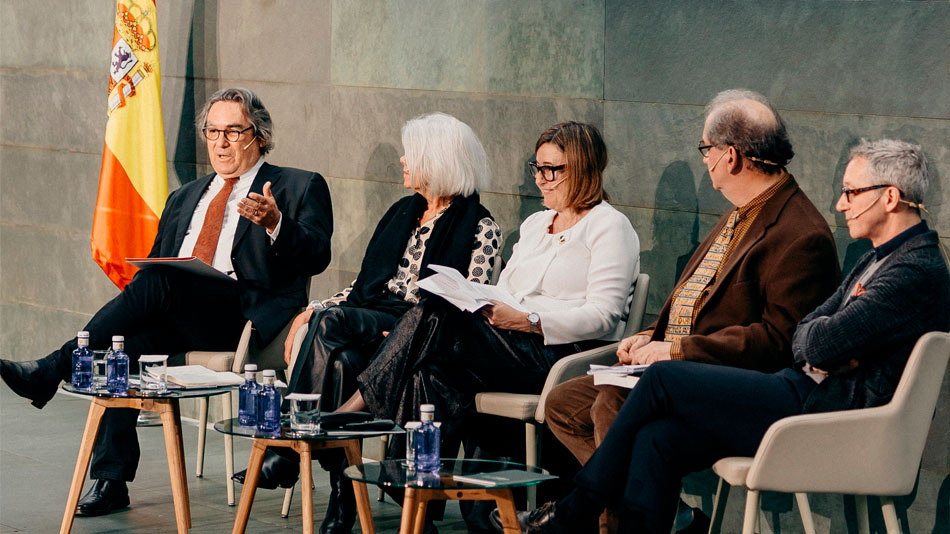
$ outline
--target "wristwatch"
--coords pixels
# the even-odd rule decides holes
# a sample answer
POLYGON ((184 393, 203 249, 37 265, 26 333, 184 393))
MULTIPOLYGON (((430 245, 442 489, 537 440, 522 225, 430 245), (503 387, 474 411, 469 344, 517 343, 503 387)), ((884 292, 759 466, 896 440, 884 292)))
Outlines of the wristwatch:
POLYGON ((540 319, 538 313, 534 312, 529 312, 527 318, 529 322, 529 333, 535 333, 539 331, 540 319))

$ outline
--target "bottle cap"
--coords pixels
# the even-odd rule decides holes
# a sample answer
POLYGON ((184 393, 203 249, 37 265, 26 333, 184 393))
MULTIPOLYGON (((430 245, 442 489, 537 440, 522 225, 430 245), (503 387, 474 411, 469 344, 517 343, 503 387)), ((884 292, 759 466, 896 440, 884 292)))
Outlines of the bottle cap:
POLYGON ((119 342, 124 342, 124 336, 122 335, 115 335, 112 337, 112 341, 114 342, 121 341, 119 342))
POLYGON ((245 364, 244 370, 247 371, 257 371, 258 368, 256 364, 250 363, 249 364, 245 364))
POLYGON ((275 370, 269 369, 263 371, 263 375, 266 379, 268 377, 275 378, 276 374, 275 370))
POLYGON ((435 408, 434 404, 423 404, 421 405, 420 406, 420 412, 423 413, 434 413, 435 408))
POLYGON ((87 339, 91 336, 90 335, 88 331, 80 331, 77 333, 77 337, 79 338, 83 338, 87 339))

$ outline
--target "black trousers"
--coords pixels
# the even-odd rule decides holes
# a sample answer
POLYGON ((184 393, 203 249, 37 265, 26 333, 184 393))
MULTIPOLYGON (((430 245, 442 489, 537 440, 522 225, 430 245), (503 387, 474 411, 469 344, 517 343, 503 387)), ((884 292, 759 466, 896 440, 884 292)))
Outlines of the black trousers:
MULTIPOLYGON (((576 485, 596 502, 621 509, 622 518, 635 518, 635 525, 627 524, 624 531, 669 533, 674 519, 682 477, 689 473, 708 468, 719 459, 730 456, 753 456, 768 427, 778 419, 801 413, 804 399, 816 384, 803 374, 790 370, 769 374, 737 368, 681 361, 655 363, 643 375, 626 400, 599 448, 575 477, 576 485)), ((595 518, 601 510, 594 510, 590 512, 595 518)))
MULTIPOLYGON (((101 308, 83 329, 90 331, 90 348, 103 349, 110 347, 112 335, 124 335, 126 352, 130 355, 130 369, 136 369, 138 357, 144 354, 174 354, 191 350, 234 350, 246 320, 241 313, 237 284, 194 275, 170 268, 154 267, 139 271, 121 293, 101 308)), ((105 414, 95 444, 90 471, 90 477, 130 481, 134 478, 140 454, 135 425, 138 409, 108 409, 105 414)), ((50 355, 67 366, 77 341, 71 340, 50 355)))
POLYGON ((293 370, 288 390, 292 392, 321 394, 321 411, 333 411, 349 398, 357 389, 356 377, 365 370, 370 360, 384 338, 381 332, 392 330, 398 318, 410 305, 399 306, 399 301, 392 306, 380 310, 351 306, 345 304, 315 311, 309 323, 308 335, 303 344, 293 370))
MULTIPOLYGON (((420 404, 434 403, 436 420, 441 422, 442 449, 448 457, 458 450, 467 417, 474 412, 474 397, 481 391, 503 391, 515 393, 539 393, 552 365, 560 358, 605 343, 598 341, 545 346, 541 335, 494 328, 482 315, 463 312, 437 297, 424 300, 401 317, 365 371, 358 378, 360 389, 368 410, 378 417, 394 419, 399 424, 418 419, 420 404)), ((392 436, 389 441, 391 457, 400 458, 404 456, 404 437, 392 436)))

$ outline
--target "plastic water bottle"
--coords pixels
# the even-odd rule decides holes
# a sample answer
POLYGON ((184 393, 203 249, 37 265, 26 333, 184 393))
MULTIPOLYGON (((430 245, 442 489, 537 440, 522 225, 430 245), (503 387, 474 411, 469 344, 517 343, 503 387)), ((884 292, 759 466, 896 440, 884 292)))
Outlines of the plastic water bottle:
POLYGON ((112 350, 106 355, 107 377, 107 390, 110 394, 123 396, 128 394, 129 357, 124 351, 124 336, 117 335, 112 337, 112 350))
POLYGON ((421 425, 416 431, 414 446, 415 446, 415 471, 430 472, 438 471, 440 466, 440 429, 434 425, 434 405, 430 404, 420 405, 421 425))
POLYGON ((278 433, 281 425, 280 418, 281 395, 275 386, 276 374, 274 370, 263 370, 264 383, 258 397, 258 431, 266 433, 278 433))
POLYGON ((245 382, 239 386, 239 423, 244 426, 256 426, 258 422, 258 399, 261 387, 256 380, 257 364, 246 364, 244 369, 245 373, 245 382))
POLYGON ((92 368, 93 354, 89 347, 89 331, 80 331, 77 335, 77 339, 78 347, 72 353, 72 373, 71 382, 72 386, 78 389, 89 390, 92 386, 92 368))

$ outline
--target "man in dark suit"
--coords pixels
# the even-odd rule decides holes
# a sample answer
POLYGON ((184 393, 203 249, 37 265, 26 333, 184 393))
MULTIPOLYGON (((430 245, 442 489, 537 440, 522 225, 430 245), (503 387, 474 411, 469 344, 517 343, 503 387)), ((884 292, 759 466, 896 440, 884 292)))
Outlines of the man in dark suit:
MULTIPOLYGON (((332 216, 329 192, 323 177, 316 173, 270 165, 262 157, 273 148, 273 123, 261 100, 248 89, 234 88, 217 91, 199 112, 197 127, 204 133, 213 174, 185 185, 168 196, 150 257, 196 257, 231 277, 231 281, 196 275, 175 268, 151 267, 140 271, 119 295, 103 306, 83 329, 89 331, 91 347, 108 347, 112 335, 125 335, 125 348, 134 363, 141 354, 173 354, 191 350, 233 350, 247 319, 254 323, 258 343, 270 342, 307 300, 309 278, 323 271, 329 263, 332 216)), ((89 475, 97 481, 79 503, 78 515, 100 515, 129 506, 126 482, 133 480, 140 453, 135 429, 136 409, 113 409, 106 412, 96 443, 89 475)), ((73 339, 43 359, 26 362, 0 361, 0 375, 11 389, 40 409, 53 397, 61 380, 71 380, 71 352, 78 346, 73 339)))

